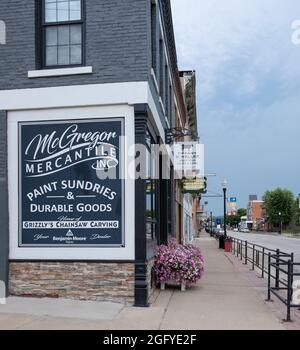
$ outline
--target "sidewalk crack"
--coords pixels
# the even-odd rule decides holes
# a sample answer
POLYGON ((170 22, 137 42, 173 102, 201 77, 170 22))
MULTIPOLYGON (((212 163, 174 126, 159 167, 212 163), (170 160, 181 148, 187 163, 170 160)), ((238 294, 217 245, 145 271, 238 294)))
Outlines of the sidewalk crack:
POLYGON ((158 330, 161 330, 161 328, 166 317, 166 314, 170 305, 171 300, 175 292, 174 289, 171 294, 168 302, 164 310, 164 313, 163 313, 161 321, 159 325, 158 330))
POLYGON ((22 330, 23 327, 28 325, 32 323, 33 322, 41 320, 45 317, 44 316, 36 317, 33 315, 28 315, 33 317, 34 318, 23 323, 16 327, 15 326, 15 330, 22 330))

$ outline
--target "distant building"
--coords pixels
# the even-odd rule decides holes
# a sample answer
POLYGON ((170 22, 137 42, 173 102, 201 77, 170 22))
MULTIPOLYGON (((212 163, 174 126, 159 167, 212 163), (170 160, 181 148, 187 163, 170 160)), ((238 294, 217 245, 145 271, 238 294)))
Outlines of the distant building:
MULTIPOLYGON (((182 89, 184 98, 184 102, 186 110, 186 120, 181 119, 182 127, 189 131, 189 136, 184 136, 183 141, 187 142, 198 140, 197 108, 196 107, 196 72, 192 70, 190 71, 183 71, 179 72, 182 89)), ((180 239, 180 241, 187 243, 191 243, 201 229, 201 214, 203 213, 201 209, 201 202, 198 195, 186 194, 180 194, 181 199, 182 217, 182 233, 180 239)), ((180 185, 178 191, 182 192, 180 185)))
POLYGON ((265 230, 265 223, 266 213, 264 207, 264 201, 260 200, 258 200, 258 197, 254 195, 250 195, 249 197, 249 201, 247 209, 247 214, 248 222, 252 222, 252 230, 265 230))

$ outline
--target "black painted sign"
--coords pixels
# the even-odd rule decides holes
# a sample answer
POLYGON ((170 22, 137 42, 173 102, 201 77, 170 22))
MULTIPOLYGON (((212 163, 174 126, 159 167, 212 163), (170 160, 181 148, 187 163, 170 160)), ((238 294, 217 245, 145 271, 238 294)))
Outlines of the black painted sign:
POLYGON ((19 123, 19 226, 19 247, 64 247, 68 246, 85 247, 119 247, 124 246, 124 184, 122 178, 122 146, 120 137, 124 135, 123 124, 123 119, 115 119, 77 120, 73 121, 25 122, 19 123))

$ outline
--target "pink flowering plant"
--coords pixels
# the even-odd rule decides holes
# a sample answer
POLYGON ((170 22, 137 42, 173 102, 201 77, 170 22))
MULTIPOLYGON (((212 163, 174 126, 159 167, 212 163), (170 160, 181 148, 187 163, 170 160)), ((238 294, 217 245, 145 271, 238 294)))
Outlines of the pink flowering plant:
POLYGON ((162 245, 157 248, 155 256, 155 262, 154 269, 156 280, 160 283, 165 283, 168 281, 176 281, 177 283, 189 285, 196 283, 201 279, 204 271, 204 259, 200 249, 190 244, 181 245, 177 243, 175 239, 172 239, 168 245, 162 245))

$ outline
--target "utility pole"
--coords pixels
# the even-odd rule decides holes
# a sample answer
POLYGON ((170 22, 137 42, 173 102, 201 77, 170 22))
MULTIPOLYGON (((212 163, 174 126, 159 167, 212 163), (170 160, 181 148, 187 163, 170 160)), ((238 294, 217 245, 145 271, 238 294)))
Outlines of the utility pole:
POLYGON ((227 186, 228 184, 226 180, 225 179, 222 185, 223 186, 224 200, 224 235, 225 241, 227 238, 227 194, 226 196, 227 190, 227 186))
POLYGON ((279 212, 280 224, 280 229, 279 234, 282 235, 282 230, 283 232, 282 225, 283 227, 282 222, 282 214, 283 213, 279 212))

